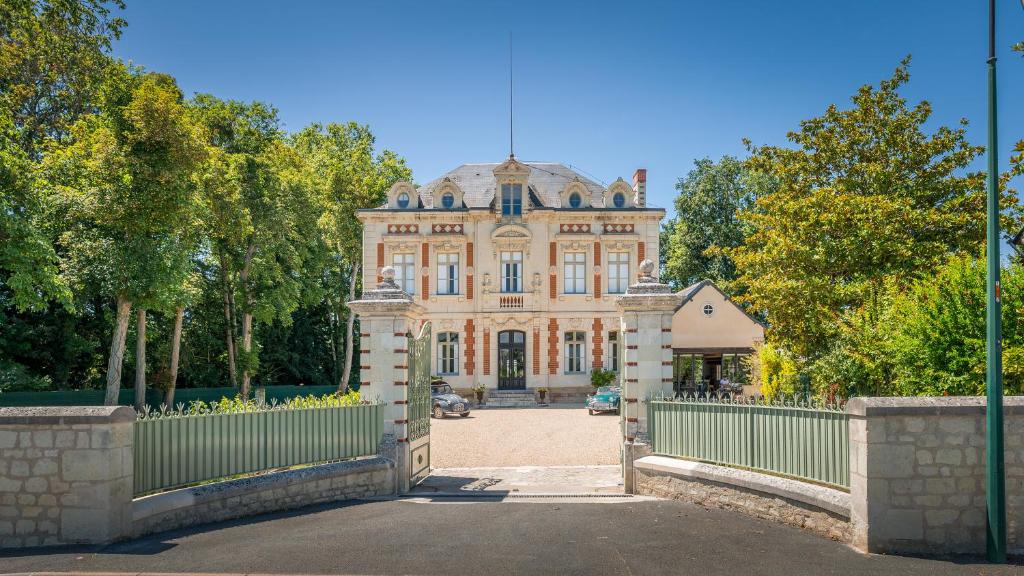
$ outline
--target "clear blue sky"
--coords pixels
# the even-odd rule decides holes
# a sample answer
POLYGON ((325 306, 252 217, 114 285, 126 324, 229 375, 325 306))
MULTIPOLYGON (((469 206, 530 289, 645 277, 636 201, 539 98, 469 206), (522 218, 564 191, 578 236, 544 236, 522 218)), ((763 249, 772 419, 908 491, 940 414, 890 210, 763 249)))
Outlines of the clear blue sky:
MULTIPOLYGON (((578 167, 607 183, 646 166, 650 203, 671 208, 675 182, 699 157, 743 154, 742 137, 757 143, 784 144, 786 133, 833 102, 845 106, 858 86, 886 78, 905 54, 914 55, 906 98, 933 102, 933 127, 967 117, 971 142, 985 143, 987 1, 937 0, 612 2, 444 1, 341 2, 180 0, 128 0, 128 27, 115 53, 147 68, 173 74, 187 94, 209 92, 224 98, 267 101, 278 108, 288 131, 313 123, 355 121, 371 125, 380 145, 404 155, 421 184, 462 163, 500 161, 508 154, 508 32, 513 31, 517 158, 560 162, 578 167)), ((1024 137, 1024 58, 1010 50, 1011 43, 1024 39, 1024 13, 1018 0, 1001 0, 999 35, 1001 163, 1004 170, 1012 142, 1024 137)))

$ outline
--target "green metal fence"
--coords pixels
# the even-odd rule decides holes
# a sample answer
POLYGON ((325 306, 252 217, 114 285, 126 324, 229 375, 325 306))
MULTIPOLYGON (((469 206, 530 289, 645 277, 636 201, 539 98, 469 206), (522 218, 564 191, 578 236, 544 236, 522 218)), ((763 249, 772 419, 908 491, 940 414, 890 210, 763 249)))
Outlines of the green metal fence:
POLYGON ((720 464, 756 469, 842 487, 849 487, 849 449, 847 416, 842 409, 789 403, 740 402, 695 400, 656 400, 648 403, 648 429, 654 453, 694 459, 720 464))
POLYGON ((134 425, 134 493, 138 495, 158 490, 270 469, 336 460, 376 454, 383 429, 384 406, 379 404, 299 409, 279 409, 239 413, 175 416, 138 420, 134 425))

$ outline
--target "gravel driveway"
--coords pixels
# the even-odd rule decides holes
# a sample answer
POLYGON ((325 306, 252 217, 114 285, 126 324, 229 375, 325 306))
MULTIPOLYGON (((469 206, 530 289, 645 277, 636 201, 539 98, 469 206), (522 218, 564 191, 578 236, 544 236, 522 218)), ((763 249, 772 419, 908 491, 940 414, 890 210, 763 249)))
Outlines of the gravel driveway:
POLYGON ((589 415, 583 406, 567 406, 555 407, 494 409, 474 410, 467 418, 453 417, 431 420, 431 464, 433 468, 614 465, 619 463, 621 439, 619 416, 612 413, 589 415))

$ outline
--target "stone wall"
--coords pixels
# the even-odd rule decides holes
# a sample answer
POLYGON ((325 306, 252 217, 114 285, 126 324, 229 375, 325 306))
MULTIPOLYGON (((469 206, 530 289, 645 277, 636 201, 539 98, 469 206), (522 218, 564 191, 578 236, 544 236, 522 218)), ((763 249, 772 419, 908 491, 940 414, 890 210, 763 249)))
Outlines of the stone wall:
POLYGON ((167 492, 137 499, 134 504, 133 537, 207 523, 337 501, 395 494, 395 464, 387 459, 376 457, 366 459, 319 465, 167 492))
POLYGON ((849 495, 838 490, 774 476, 709 464, 657 456, 646 456, 633 462, 633 493, 690 502, 698 505, 736 511, 755 517, 806 529, 837 541, 848 542, 850 537, 849 510, 849 495))
MULTIPOLYGON (((850 428, 852 544, 863 551, 887 553, 982 554, 985 550, 986 504, 985 489, 985 399, 978 397, 946 397, 942 398, 855 398, 849 402, 850 428)), ((1008 530, 1008 550, 1012 553, 1024 553, 1024 397, 1008 397, 1005 402, 1005 458, 1008 530)))
POLYGON ((132 428, 136 413, 128 407, 47 407, 43 408, 0 408, 0 548, 49 545, 103 543, 123 537, 130 529, 133 467, 132 428))

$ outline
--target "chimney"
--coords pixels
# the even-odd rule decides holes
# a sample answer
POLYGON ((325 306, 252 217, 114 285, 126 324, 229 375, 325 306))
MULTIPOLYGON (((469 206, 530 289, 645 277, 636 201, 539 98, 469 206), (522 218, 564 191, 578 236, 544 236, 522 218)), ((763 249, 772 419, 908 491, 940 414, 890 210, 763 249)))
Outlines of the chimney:
POLYGON ((633 178, 634 205, 638 207, 646 207, 646 176, 647 170, 644 168, 640 168, 635 171, 633 178))

